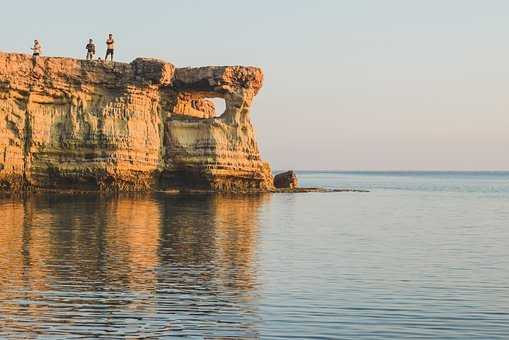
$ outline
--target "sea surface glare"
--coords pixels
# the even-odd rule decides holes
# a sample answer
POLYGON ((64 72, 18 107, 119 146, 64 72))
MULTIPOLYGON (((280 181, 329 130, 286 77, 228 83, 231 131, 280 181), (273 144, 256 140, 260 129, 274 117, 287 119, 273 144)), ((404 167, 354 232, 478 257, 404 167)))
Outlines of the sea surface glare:
POLYGON ((179 336, 191 338, 342 339, 509 339, 509 172, 299 172, 301 185, 365 189, 371 192, 240 195, 171 195, 167 194, 75 195, 58 194, 0 198, 0 338, 39 339, 88 338, 170 338, 179 336))

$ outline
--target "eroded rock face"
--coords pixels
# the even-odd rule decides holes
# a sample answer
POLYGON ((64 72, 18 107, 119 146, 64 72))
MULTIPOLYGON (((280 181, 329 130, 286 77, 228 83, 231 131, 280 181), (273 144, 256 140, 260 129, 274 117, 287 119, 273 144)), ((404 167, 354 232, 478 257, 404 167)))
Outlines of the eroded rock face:
POLYGON ((103 190, 144 190, 195 189, 225 191, 269 190, 273 188, 270 168, 260 157, 249 115, 249 106, 262 85, 263 75, 260 69, 252 67, 210 67, 177 69, 172 65, 156 59, 137 58, 131 64, 91 62, 66 58, 39 58, 34 65, 29 55, 0 53, 0 188, 11 190, 38 188, 103 190), (227 110, 217 118, 213 102, 206 98, 224 97, 227 110))
POLYGON ((298 187, 298 182, 297 177, 294 171, 287 171, 282 173, 275 175, 274 178, 274 184, 275 188, 282 189, 294 189, 298 187))

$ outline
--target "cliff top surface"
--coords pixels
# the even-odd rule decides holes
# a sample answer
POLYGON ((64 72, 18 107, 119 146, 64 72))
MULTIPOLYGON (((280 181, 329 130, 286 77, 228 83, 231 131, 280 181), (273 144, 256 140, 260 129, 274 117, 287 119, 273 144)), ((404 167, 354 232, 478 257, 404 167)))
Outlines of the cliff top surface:
POLYGON ((0 83, 9 83, 11 87, 25 88, 36 83, 52 82, 53 86, 63 81, 67 86, 70 84, 79 85, 83 83, 88 83, 115 86, 132 83, 154 85, 164 87, 173 87, 179 90, 185 90, 189 88, 217 94, 224 94, 247 90, 254 96, 262 86, 263 80, 263 73, 260 68, 251 66, 214 66, 177 68, 172 64, 159 59, 147 58, 137 58, 130 63, 97 61, 92 61, 63 57, 37 57, 35 63, 30 55, 18 53, 8 53, 0 52, 0 83))

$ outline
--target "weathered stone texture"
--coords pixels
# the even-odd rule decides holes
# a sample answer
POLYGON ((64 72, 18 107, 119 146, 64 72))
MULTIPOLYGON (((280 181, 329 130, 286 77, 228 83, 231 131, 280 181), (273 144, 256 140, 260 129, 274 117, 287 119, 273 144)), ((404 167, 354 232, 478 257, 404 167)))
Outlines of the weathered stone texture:
POLYGON ((282 173, 275 175, 274 178, 274 184, 275 188, 282 189, 294 189, 298 187, 298 182, 297 177, 294 171, 287 171, 282 173))
POLYGON ((0 53, 0 188, 11 190, 38 188, 107 190, 140 190, 193 189, 227 191, 269 190, 273 188, 269 165, 261 161, 249 115, 249 108, 253 98, 261 87, 263 76, 261 70, 251 67, 210 67, 177 69, 172 65, 156 59, 138 58, 129 64, 92 62, 65 58, 39 58, 34 65, 27 55, 0 53), (206 99, 214 97, 225 98, 226 110, 220 117, 216 117, 213 101, 206 99))

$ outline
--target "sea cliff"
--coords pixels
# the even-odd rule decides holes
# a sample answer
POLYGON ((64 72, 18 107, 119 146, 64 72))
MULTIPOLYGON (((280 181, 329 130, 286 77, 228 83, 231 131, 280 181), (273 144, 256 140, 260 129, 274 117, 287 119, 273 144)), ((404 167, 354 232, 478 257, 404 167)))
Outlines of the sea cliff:
POLYGON ((46 189, 67 190, 134 191, 163 190, 202 190, 232 192, 266 191, 274 189, 270 166, 261 159, 250 117, 250 106, 263 83, 263 71, 257 67, 221 66, 190 68, 175 68, 172 64, 156 59, 139 58, 130 63, 108 63, 56 57, 39 57, 34 64, 32 58, 22 54, 0 53, 0 189, 10 191, 46 189), (225 98, 226 112, 217 114, 211 98, 225 98))

